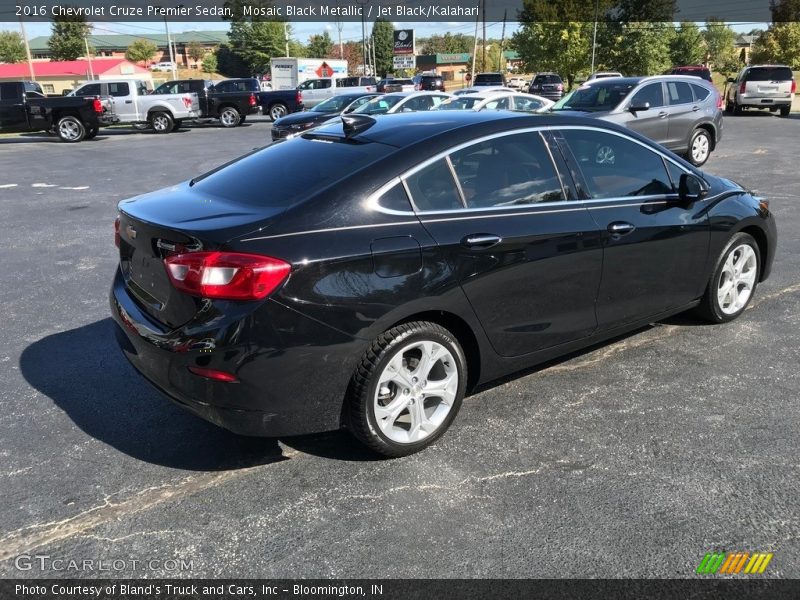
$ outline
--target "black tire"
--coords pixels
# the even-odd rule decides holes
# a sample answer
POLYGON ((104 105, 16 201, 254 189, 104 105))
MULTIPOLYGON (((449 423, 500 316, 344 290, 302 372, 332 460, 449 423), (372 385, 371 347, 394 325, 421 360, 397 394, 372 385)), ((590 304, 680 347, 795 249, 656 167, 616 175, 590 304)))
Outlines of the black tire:
POLYGON ((247 116, 245 115, 241 115, 239 122, 239 125, 241 125, 245 123, 247 116))
POLYGON ((174 120, 174 125, 172 131, 176 131, 182 127, 183 121, 182 119, 177 119, 179 120, 174 120))
POLYGON ((86 128, 83 123, 77 116, 70 115, 59 118, 56 128, 56 133, 62 141, 69 143, 76 143, 85 139, 86 133, 86 128))
POLYGON ((789 117, 791 108, 791 106, 784 106, 780 107, 780 116, 784 118, 785 118, 789 117))
POLYGON ((732 114, 736 116, 738 116, 742 115, 743 111, 742 107, 737 103, 735 98, 734 97, 733 105, 733 109, 732 114))
POLYGON ((92 127, 87 129, 84 139, 86 140, 90 140, 96 137, 99 132, 99 127, 92 127))
POLYGON ((288 115, 288 108, 284 103, 278 102, 273 104, 269 107, 268 112, 269 119, 273 122, 284 116, 288 115))
POLYGON ((226 128, 231 128, 237 126, 241 121, 241 116, 239 112, 235 107, 228 106, 221 109, 219 116, 221 125, 226 128))
POLYGON ((700 128, 693 132, 688 145, 686 157, 694 166, 700 167, 707 161, 711 154, 713 146, 711 136, 707 130, 700 128), (695 149, 696 145, 698 149, 696 156, 695 149), (702 154, 703 148, 705 148, 705 153, 702 154))
MULTIPOLYGON (((372 450, 389 457, 398 457, 413 454, 432 444, 443 435, 457 415, 466 390, 467 380, 467 364, 462 348, 453 334, 438 324, 420 321, 406 323, 393 328, 378 336, 362 359, 353 377, 351 395, 348 399, 348 425, 355 437, 372 450), (401 443, 387 437, 378 425, 374 404, 377 399, 379 378, 392 360, 402 351, 407 350, 410 344, 428 341, 434 342, 448 350, 456 365, 450 365, 449 358, 446 362, 448 366, 457 370, 457 391, 448 412, 437 428, 420 441, 401 443)), ((410 409, 404 409, 399 415, 408 413, 410 419, 410 409)), ((421 400, 423 408, 427 400, 421 400)), ((398 387, 396 393, 401 393, 398 387)))
POLYGON ((713 323, 722 323, 732 321, 742 314, 754 297, 761 273, 761 260, 759 246, 753 237, 748 234, 740 232, 734 235, 725 247, 717 261, 702 300, 696 311, 699 316, 713 323), (750 246, 755 253, 755 278, 751 288, 749 296, 742 306, 734 312, 725 312, 720 302, 718 293, 720 286, 724 284, 723 276, 727 259, 731 253, 737 252, 744 245, 750 246))
POLYGON ((174 122, 172 117, 168 112, 158 111, 160 112, 155 112, 150 115, 149 123, 153 130, 158 134, 165 134, 171 132, 174 127, 174 122))

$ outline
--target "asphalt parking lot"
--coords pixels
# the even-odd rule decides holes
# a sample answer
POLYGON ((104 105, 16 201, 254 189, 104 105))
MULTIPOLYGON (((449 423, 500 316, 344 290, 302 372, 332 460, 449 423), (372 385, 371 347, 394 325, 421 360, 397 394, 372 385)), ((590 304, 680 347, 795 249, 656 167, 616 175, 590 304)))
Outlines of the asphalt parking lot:
POLYGON ((0 299, 3 314, 0 340, 0 577, 148 576, 205 577, 605 577, 688 577, 709 551, 774 552, 766 577, 800 577, 800 406, 800 176, 797 151, 800 118, 750 114, 725 119, 725 139, 704 168, 744 183, 770 199, 779 227, 778 251, 771 278, 758 288, 753 307, 732 325, 708 326, 682 315, 469 396, 451 430, 434 447, 406 459, 380 460, 343 433, 276 440, 239 438, 174 407, 133 371, 116 347, 106 298, 116 262, 112 225, 118 200, 184 180, 269 141, 269 123, 256 118, 234 131, 206 125, 162 136, 122 129, 102 131, 96 140, 71 146, 37 135, 0 137, 0 220, 3 224, 0 299), (18 557, 26 555, 123 565, 106 572, 32 567, 22 572, 18 557))

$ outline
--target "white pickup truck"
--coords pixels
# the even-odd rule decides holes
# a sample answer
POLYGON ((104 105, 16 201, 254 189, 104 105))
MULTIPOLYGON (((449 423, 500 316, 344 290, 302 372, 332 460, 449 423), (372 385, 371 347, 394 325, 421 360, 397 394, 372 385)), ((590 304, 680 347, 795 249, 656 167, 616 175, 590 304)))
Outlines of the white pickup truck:
POLYGON ((337 94, 348 93, 374 93, 377 88, 377 83, 374 77, 362 77, 355 77, 327 78, 308 79, 297 86, 297 88, 302 94, 302 99, 306 109, 312 107, 329 98, 337 94))
POLYGON ((115 113, 119 118, 119 122, 150 125, 156 133, 167 133, 179 128, 183 119, 195 119, 201 115, 199 100, 196 93, 185 93, 150 95, 145 82, 140 80, 105 80, 88 82, 68 94, 70 96, 84 97, 89 96, 108 96, 112 98, 115 113))

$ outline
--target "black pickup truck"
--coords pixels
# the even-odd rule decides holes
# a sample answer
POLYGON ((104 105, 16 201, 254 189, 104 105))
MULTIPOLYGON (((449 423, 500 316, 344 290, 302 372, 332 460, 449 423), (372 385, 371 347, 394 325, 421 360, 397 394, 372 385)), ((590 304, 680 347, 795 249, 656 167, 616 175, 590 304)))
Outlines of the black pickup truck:
POLYGON ((263 110, 273 121, 290 112, 295 112, 303 109, 302 96, 295 90, 272 92, 262 92, 258 80, 254 78, 225 79, 216 83, 203 79, 190 79, 169 81, 157 87, 152 93, 157 94, 194 92, 198 94, 202 119, 219 119, 223 127, 234 127, 245 122, 247 116, 263 110))
POLYGON ((59 97, 48 98, 43 94, 41 86, 35 82, 25 81, 0 82, 0 133, 10 133, 32 131, 55 131, 63 141, 73 143, 96 137, 100 127, 110 125, 119 120, 111 111, 111 104, 99 98, 59 97))

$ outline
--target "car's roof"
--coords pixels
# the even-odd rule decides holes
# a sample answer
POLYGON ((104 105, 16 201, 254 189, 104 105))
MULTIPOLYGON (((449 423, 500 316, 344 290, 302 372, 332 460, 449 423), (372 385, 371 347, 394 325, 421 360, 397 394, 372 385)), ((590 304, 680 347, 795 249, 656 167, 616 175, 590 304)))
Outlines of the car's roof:
MULTIPOLYGON (((433 138, 440 138, 443 133, 454 130, 461 130, 466 137, 470 137, 470 132, 474 131, 476 135, 525 127, 583 125, 623 131, 632 136, 638 137, 635 133, 612 124, 587 117, 521 113, 501 111, 483 111, 479 112, 467 111, 424 111, 373 116, 375 123, 349 138, 355 142, 376 142, 398 147, 404 147, 433 138)), ((316 128, 312 135, 323 136, 344 137, 342 122, 336 122, 316 128)))

